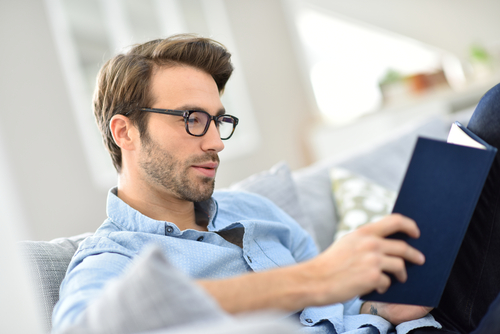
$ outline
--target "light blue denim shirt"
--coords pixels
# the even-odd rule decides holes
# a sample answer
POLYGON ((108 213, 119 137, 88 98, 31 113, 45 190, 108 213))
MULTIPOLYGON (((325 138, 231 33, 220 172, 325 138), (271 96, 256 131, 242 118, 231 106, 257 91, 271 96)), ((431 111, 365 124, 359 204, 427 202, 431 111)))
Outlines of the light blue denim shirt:
MULTIPOLYGON (((53 312, 53 327, 54 331, 73 324, 89 303, 100 295, 105 284, 112 279, 119 277, 146 245, 157 244, 172 264, 195 279, 204 278, 224 278, 252 271, 256 272, 294 264, 317 256, 317 249, 311 237, 289 216, 267 199, 254 194, 230 191, 216 191, 212 199, 197 205, 209 215, 208 232, 187 229, 182 232, 174 223, 154 220, 133 209, 116 196, 116 189, 112 189, 108 196, 107 212, 108 218, 92 237, 88 238, 82 243, 72 259, 60 290, 60 299, 53 312)), ((321 307, 308 307, 298 315, 306 333, 378 333, 394 332, 405 333, 414 328, 428 326, 441 327, 430 315, 425 318, 399 325, 395 328, 381 317, 370 315, 359 315, 361 300, 355 299, 348 302, 321 307)))

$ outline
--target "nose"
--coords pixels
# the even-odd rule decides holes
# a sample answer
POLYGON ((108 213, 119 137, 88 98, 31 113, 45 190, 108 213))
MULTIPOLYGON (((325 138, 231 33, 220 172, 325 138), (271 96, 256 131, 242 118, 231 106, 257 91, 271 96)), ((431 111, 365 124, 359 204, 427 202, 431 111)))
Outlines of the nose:
POLYGON ((205 151, 212 151, 219 152, 223 150, 225 146, 223 142, 220 137, 220 133, 215 124, 215 120, 211 121, 209 127, 207 131, 203 137, 202 149, 205 151))

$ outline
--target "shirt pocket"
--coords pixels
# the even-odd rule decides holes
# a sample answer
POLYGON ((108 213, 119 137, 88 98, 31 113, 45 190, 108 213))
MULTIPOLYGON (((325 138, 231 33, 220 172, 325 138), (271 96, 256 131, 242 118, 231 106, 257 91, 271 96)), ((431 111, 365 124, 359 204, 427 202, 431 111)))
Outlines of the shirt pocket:
POLYGON ((298 263, 297 262, 291 253, 291 251, 277 240, 263 239, 265 240, 254 240, 256 244, 261 250, 263 255, 271 261, 278 267, 283 267, 291 265, 298 263))

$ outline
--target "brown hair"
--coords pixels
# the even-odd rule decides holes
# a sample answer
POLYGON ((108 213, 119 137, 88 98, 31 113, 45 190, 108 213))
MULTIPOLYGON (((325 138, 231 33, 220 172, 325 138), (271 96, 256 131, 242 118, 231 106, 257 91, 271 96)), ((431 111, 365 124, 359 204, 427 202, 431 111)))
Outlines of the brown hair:
MULTIPOLYGON (((230 61, 231 55, 222 44, 210 39, 188 34, 180 34, 164 39, 158 39, 135 46, 126 53, 118 55, 106 62, 99 72, 93 100, 93 105, 95 118, 102 135, 104 144, 110 154, 114 165, 117 171, 121 172, 122 162, 121 148, 116 145, 112 136, 109 124, 113 116, 117 114, 125 114, 144 107, 150 107, 154 102, 150 87, 152 73, 159 68, 180 65, 188 65, 201 70, 212 76, 221 94, 234 69, 230 61)), ((133 112, 128 117, 138 128, 141 138, 147 138, 147 122, 149 113, 133 112)))

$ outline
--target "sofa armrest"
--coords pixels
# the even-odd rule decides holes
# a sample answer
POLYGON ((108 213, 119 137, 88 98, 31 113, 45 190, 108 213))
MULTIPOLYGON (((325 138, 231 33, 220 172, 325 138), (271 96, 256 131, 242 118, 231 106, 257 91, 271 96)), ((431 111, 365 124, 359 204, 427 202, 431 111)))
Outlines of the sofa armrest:
POLYGON ((19 242, 19 246, 28 263, 30 277, 33 281, 35 287, 38 294, 38 299, 41 306, 42 314, 46 330, 50 332, 51 324, 52 311, 59 298, 59 288, 61 283, 65 276, 67 268, 72 257, 76 251, 79 245, 84 239, 92 234, 88 233, 83 234, 67 238, 60 238, 49 241, 23 241, 19 242))

